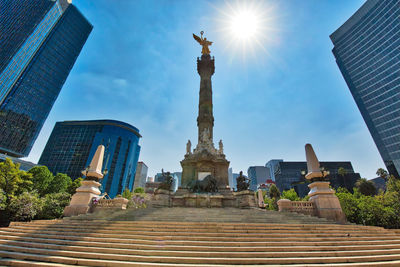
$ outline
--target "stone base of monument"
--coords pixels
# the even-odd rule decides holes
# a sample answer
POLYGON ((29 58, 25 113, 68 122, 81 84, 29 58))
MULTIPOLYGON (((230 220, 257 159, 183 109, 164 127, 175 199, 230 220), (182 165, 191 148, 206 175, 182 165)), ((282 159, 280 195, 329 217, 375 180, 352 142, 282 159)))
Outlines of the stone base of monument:
POLYGON ((87 214, 92 206, 92 199, 99 196, 101 193, 99 189, 98 189, 101 184, 99 182, 91 180, 83 180, 80 187, 76 189, 76 193, 73 195, 69 206, 65 207, 63 214, 65 217, 74 216, 82 214, 87 214))
POLYGON ((159 207, 167 207, 171 206, 171 192, 167 190, 161 189, 156 189, 154 192, 154 194, 152 200, 152 206, 159 207))
POLYGON ((310 191, 308 195, 310 196, 309 201, 313 202, 316 210, 316 215, 319 217, 344 223, 346 220, 344 213, 342 210, 339 200, 335 194, 335 191, 328 187, 331 182, 319 181, 318 182, 314 182, 309 185, 310 191))
POLYGON ((257 205, 254 192, 249 190, 243 190, 245 191, 235 192, 233 194, 236 199, 238 208, 252 208, 257 207, 257 205))
POLYGON ((256 203, 254 192, 248 190, 240 192, 232 192, 228 189, 222 188, 216 193, 190 193, 188 189, 184 188, 179 188, 173 195, 168 191, 158 189, 154 194, 152 200, 152 206, 159 207, 186 207, 209 208, 221 208, 225 207, 248 208, 252 208, 257 206, 256 203))

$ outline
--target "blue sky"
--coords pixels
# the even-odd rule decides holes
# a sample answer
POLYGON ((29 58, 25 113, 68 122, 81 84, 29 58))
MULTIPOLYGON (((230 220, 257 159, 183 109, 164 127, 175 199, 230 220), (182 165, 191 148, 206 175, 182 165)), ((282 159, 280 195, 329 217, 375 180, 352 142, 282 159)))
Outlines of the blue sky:
POLYGON ((347 19, 363 4, 364 0, 310 0, 262 1, 262 7, 269 10, 269 30, 259 46, 244 50, 231 48, 232 38, 220 28, 229 6, 238 3, 233 1, 143 0, 74 0, 75 4, 94 26, 93 30, 62 90, 27 160, 37 162, 56 121, 73 120, 114 119, 129 123, 139 128, 142 135, 140 160, 149 165, 149 177, 162 170, 181 171, 180 162, 184 157, 186 140, 191 139, 193 144, 197 144, 197 128, 196 124, 199 84, 199 77, 196 70, 196 57, 200 56, 201 48, 192 38, 192 34, 204 30, 208 39, 215 42, 210 48, 215 60, 216 69, 213 79, 215 125, 214 130, 214 144, 223 139, 225 153, 235 172, 246 171, 249 166, 264 165, 269 159, 283 159, 287 161, 305 161, 304 144, 311 143, 321 161, 351 161, 355 170, 364 177, 373 178, 377 168, 384 166, 374 143, 335 62, 329 35, 347 19))

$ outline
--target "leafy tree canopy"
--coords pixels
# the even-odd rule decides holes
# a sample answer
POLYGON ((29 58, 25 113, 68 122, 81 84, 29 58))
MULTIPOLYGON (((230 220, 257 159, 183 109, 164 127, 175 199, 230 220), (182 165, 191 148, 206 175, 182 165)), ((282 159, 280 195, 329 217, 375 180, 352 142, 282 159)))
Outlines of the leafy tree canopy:
POLYGON ((368 179, 362 178, 358 180, 355 185, 358 190, 359 190, 361 194, 368 196, 372 196, 375 195, 376 191, 376 189, 374 183, 371 181, 366 180, 368 179))
POLYGON ((45 192, 49 194, 52 193, 67 192, 68 188, 71 186, 72 182, 71 178, 67 175, 62 173, 57 173, 57 174, 53 179, 48 186, 45 192))
POLYGON ((78 178, 74 180, 67 189, 67 192, 72 195, 74 195, 76 193, 76 189, 81 186, 81 182, 83 181, 83 178, 78 178))
POLYGON ((44 196, 47 192, 47 189, 50 184, 54 178, 53 175, 46 166, 35 166, 28 171, 32 176, 33 185, 33 189, 37 191, 38 192, 40 196, 44 196))
POLYGON ((6 202, 9 203, 12 197, 13 197, 17 194, 31 189, 32 183, 32 179, 31 181, 32 176, 21 170, 19 170, 19 164, 15 164, 7 157, 6 160, 0 163, 0 188, 5 194, 7 199, 6 202))

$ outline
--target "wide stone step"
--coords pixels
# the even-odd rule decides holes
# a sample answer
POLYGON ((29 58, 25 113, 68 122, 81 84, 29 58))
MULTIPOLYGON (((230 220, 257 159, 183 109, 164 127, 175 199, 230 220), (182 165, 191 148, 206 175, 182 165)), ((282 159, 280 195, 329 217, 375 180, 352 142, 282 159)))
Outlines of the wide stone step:
MULTIPOLYGON (((126 230, 119 227, 109 227, 105 228, 93 227, 77 228, 79 227, 53 225, 49 226, 16 225, 7 229, 24 230, 46 231, 69 232, 92 233, 105 233, 135 235, 139 234, 148 235, 170 235, 172 234, 182 236, 190 235, 191 236, 215 236, 222 237, 226 236, 233 237, 241 237, 245 236, 252 237, 268 237, 285 234, 289 234, 292 236, 311 236, 310 231, 305 229, 291 230, 285 230, 279 229, 273 230, 271 229, 267 231, 263 230, 234 230, 212 229, 171 229, 153 228, 149 229, 143 228, 130 229, 126 230)), ((360 230, 362 229, 354 230, 334 230, 313 230, 312 234, 317 235, 324 234, 327 236, 372 236, 376 235, 385 236, 391 236, 396 235, 394 232, 378 230, 374 231, 360 230)))
POLYGON ((85 259, 95 259, 130 262, 169 263, 194 264, 233 264, 237 265, 250 264, 304 264, 318 263, 320 264, 333 263, 362 262, 371 262, 396 260, 400 260, 400 254, 387 255, 359 256, 347 256, 343 257, 339 256, 331 257, 299 257, 273 258, 269 257, 259 258, 234 258, 230 257, 226 258, 222 257, 217 257, 213 258, 207 257, 185 257, 163 256, 151 256, 125 255, 102 253, 79 252, 62 250, 45 249, 22 247, 6 245, 0 245, 0 257, 7 257, 5 251, 55 256, 85 259))
POLYGON ((0 236, 2 240, 19 241, 35 243, 55 244, 67 246, 105 247, 107 248, 128 249, 151 250, 164 250, 187 251, 216 251, 229 252, 233 251, 242 252, 251 252, 270 251, 274 252, 291 251, 339 251, 372 250, 400 249, 400 241, 396 244, 383 244, 384 240, 381 244, 375 242, 371 244, 358 245, 337 243, 326 244, 314 243, 314 246, 302 246, 297 244, 290 243, 284 246, 277 246, 273 244, 269 246, 235 246, 237 247, 229 246, 201 246, 189 245, 185 246, 181 245, 168 245, 158 246, 143 244, 112 243, 100 242, 78 241, 74 241, 55 239, 36 238, 21 236, 2 235, 0 236))
POLYGON ((0 258, 0 266, 7 266, 26 267, 35 267, 33 266, 42 267, 68 267, 75 266, 77 265, 62 264, 54 263, 30 261, 26 260, 19 260, 15 259, 5 258, 4 259, 0 258))
POLYGON ((276 224, 254 223, 222 223, 176 222, 162 222, 140 221, 129 222, 121 221, 87 221, 71 222, 67 220, 50 220, 46 221, 18 222, 12 222, 9 226, 27 226, 25 225, 34 226, 55 226, 60 225, 63 227, 94 227, 98 228, 105 227, 117 227, 133 229, 136 227, 141 228, 149 228, 156 229, 154 228, 171 229, 248 229, 265 230, 267 231, 271 229, 305 229, 310 230, 314 229, 323 230, 339 230, 352 229, 356 230, 363 229, 367 230, 388 231, 380 227, 353 225, 340 225, 334 224, 328 225, 322 224, 276 224))
POLYGON ((113 220, 142 221, 140 220, 159 221, 190 221, 209 222, 213 221, 218 222, 254 222, 283 223, 307 223, 311 224, 315 223, 326 224, 331 224, 335 222, 315 217, 308 216, 301 214, 270 211, 255 209, 239 209, 197 208, 195 209, 191 208, 149 208, 145 209, 112 212, 108 211, 99 212, 94 214, 72 217, 67 220, 93 220, 105 218, 113 220))
MULTIPOLYGON (((272 245, 287 246, 301 245, 308 246, 327 246, 331 245, 334 246, 339 244, 344 245, 367 245, 390 244, 399 244, 399 239, 391 239, 377 240, 377 238, 373 238, 365 239, 367 238, 358 239, 352 238, 338 239, 334 240, 330 239, 316 238, 304 240, 299 239, 285 238, 281 240, 255 241, 243 241, 239 243, 236 241, 223 241, 219 240, 215 241, 181 240, 159 239, 148 240, 144 239, 129 239, 107 238, 75 236, 37 234, 33 233, 28 235, 33 238, 54 239, 77 241, 97 242, 114 243, 137 244, 161 246, 170 245, 195 246, 224 246, 228 247, 245 246, 274 246, 272 245)), ((26 237, 26 233, 0 231, 0 234, 3 234, 15 236, 26 237)))
POLYGON ((252 251, 243 252, 233 251, 212 251, 212 248, 208 251, 191 251, 169 250, 152 250, 130 249, 122 249, 85 246, 69 246, 18 241, 2 240, 0 238, 0 245, 11 246, 57 250, 98 253, 105 254, 116 254, 142 256, 157 256, 180 257, 195 257, 224 258, 228 257, 237 258, 273 258, 302 257, 335 257, 358 256, 385 255, 400 254, 400 248, 394 249, 388 249, 387 247, 383 250, 376 249, 364 250, 332 251, 308 251, 304 250, 296 251, 280 251, 280 253, 276 253, 276 251, 269 251, 269 248, 265 248, 265 251, 258 252, 252 251))
POLYGON ((241 226, 235 225, 191 225, 163 224, 165 225, 133 224, 105 223, 76 223, 72 224, 58 223, 35 223, 11 223, 10 227, 29 227, 33 229, 46 228, 51 229, 60 228, 67 229, 82 228, 90 230, 94 229, 111 230, 140 231, 158 231, 161 229, 165 231, 182 232, 186 231, 197 232, 234 232, 257 233, 269 231, 286 231, 288 234, 290 231, 297 232, 305 231, 320 232, 324 231, 337 232, 349 231, 362 232, 379 232, 383 233, 389 231, 382 228, 376 228, 355 226, 333 227, 323 227, 303 225, 295 225, 291 226, 285 225, 270 225, 266 226, 250 225, 241 226))
MULTIPOLYGON (((356 241, 361 240, 375 240, 378 236, 377 234, 367 235, 360 235, 334 234, 327 233, 319 234, 306 233, 302 234, 292 234, 288 236, 277 234, 266 234, 261 237, 257 235, 253 235, 251 236, 243 234, 240 236, 214 236, 213 234, 209 235, 187 235, 187 233, 170 233, 168 232, 164 235, 121 234, 105 233, 99 233, 85 232, 84 236, 88 237, 99 238, 137 240, 176 240, 199 241, 214 241, 237 242, 258 242, 279 241, 283 239, 286 241, 339 241, 352 240, 356 241)), ((64 232, 58 231, 54 231, 43 229, 38 230, 30 229, 3 228, 2 231, 13 232, 18 232, 28 234, 35 234, 54 236, 82 236, 82 232, 78 232, 68 231, 64 232)), ((393 233, 383 235, 379 235, 379 240, 400 240, 400 236, 393 233)))

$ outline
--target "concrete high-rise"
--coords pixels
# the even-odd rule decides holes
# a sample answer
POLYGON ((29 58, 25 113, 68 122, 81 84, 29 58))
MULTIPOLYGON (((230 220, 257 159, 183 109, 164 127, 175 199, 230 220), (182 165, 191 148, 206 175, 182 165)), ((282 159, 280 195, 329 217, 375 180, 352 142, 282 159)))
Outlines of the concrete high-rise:
POLYGON ((139 139, 141 136, 137 128, 123 122, 111 120, 96 120, 92 121, 71 121, 57 122, 39 160, 39 164, 47 166, 54 174, 59 172, 68 174, 73 180, 82 176, 81 171, 85 169, 89 164, 97 148, 101 144, 105 146, 105 150, 103 168, 108 170, 108 172, 101 181, 102 185, 102 192, 107 192, 112 198, 121 193, 127 188, 132 191, 134 183, 136 169, 140 152, 139 139))
POLYGON ((135 188, 140 187, 144 188, 145 186, 147 177, 148 169, 147 165, 143 162, 139 161, 137 164, 135 176, 134 185, 133 187, 135 188))
POLYGON ((0 152, 17 157, 23 157, 28 155, 64 83, 93 27, 69 0, 0 0, 0 152))
POLYGON ((333 52, 340 70, 350 90, 376 145, 389 172, 399 178, 400 168, 400 48, 400 0, 367 0, 351 17, 330 36, 334 45, 333 52))

